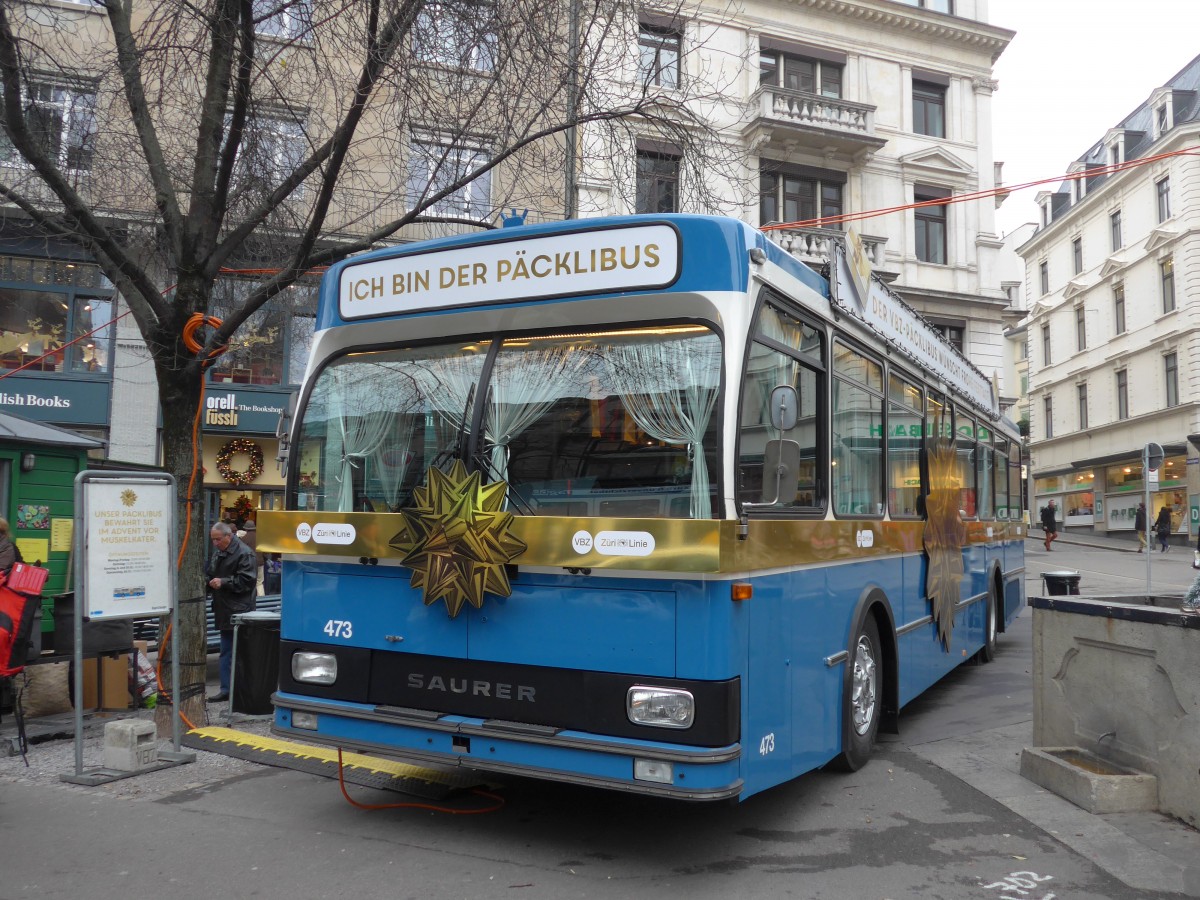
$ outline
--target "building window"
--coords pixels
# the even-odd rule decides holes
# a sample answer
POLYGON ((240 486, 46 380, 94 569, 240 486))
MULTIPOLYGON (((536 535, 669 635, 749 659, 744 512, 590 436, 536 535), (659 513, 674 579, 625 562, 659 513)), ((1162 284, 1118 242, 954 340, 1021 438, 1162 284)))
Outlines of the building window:
POLYGON ((1123 247, 1122 226, 1121 211, 1117 210, 1110 215, 1110 225, 1111 247, 1113 252, 1119 250, 1123 247))
POLYGON ((409 162, 406 187, 409 206, 413 209, 445 191, 453 185, 458 185, 423 209, 423 214, 478 219, 488 216, 492 211, 490 196, 491 170, 481 171, 491 162, 489 153, 482 148, 442 143, 435 140, 414 139, 410 144, 409 162))
POLYGON ((1041 326, 1043 365, 1045 367, 1051 365, 1051 354, 1050 329, 1048 323, 1041 326))
POLYGON ((936 322, 930 321, 929 323, 932 328, 939 333, 953 346, 960 352, 964 352, 964 343, 965 329, 962 324, 953 324, 936 322))
POLYGON ((311 0, 251 0, 256 34, 286 39, 294 39, 299 37, 311 28, 311 20, 312 4, 311 0))
POLYGON ((636 199, 636 213, 641 214, 670 213, 679 211, 679 187, 681 158, 677 155, 672 154, 639 150, 637 154, 636 199))
POLYGON ((414 53, 418 59, 431 64, 483 72, 494 71, 498 45, 498 28, 494 3, 489 0, 455 0, 455 2, 427 3, 421 11, 413 28, 414 53))
MULTIPOLYGON (((317 281, 297 283, 270 300, 239 327, 226 350, 208 371, 210 382, 268 386, 300 383, 311 344, 318 289, 317 281)), ((260 286, 254 279, 223 277, 215 281, 210 310, 212 315, 223 318, 240 308, 248 295, 260 286)))
POLYGON ((639 26, 639 78, 642 86, 652 86, 675 89, 680 86, 680 60, 682 41, 682 31, 676 26, 661 26, 643 22, 639 26))
POLYGON ((110 371, 112 346, 114 336, 112 287, 96 265, 68 260, 0 256, 0 351, 0 369, 22 369, 27 373, 104 373, 110 371))
POLYGON ((1088 406, 1087 385, 1085 383, 1077 385, 1077 400, 1079 427, 1079 431, 1084 431, 1089 427, 1088 422, 1088 406))
MULTIPOLYGON (((917 258, 921 261, 943 265, 947 263, 947 207, 945 203, 936 203, 932 205, 917 207, 914 211, 915 237, 915 246, 917 258)), ((914 202, 918 203, 948 199, 951 195, 948 190, 917 185, 914 188, 914 202)))
POLYGON ((1179 402, 1178 379, 1178 361, 1177 354, 1173 352, 1164 356, 1164 370, 1166 394, 1166 406, 1169 408, 1177 406, 1179 402))
POLYGON ((1053 410, 1052 397, 1048 395, 1043 398, 1044 428, 1044 436, 1047 440, 1053 437, 1053 410))
POLYGON ((1156 182, 1157 221, 1160 223, 1165 221, 1171 217, 1170 196, 1170 181, 1169 176, 1163 178, 1156 182))
POLYGON ((1119 142, 1113 144, 1109 149, 1109 166, 1115 166, 1120 165, 1121 161, 1121 145, 1119 142))
POLYGON ((1124 420, 1129 418, 1128 390, 1128 374, 1127 370, 1121 370, 1116 373, 1117 416, 1119 420, 1124 420))
POLYGON ((817 94, 827 97, 841 98, 843 87, 843 66, 832 62, 807 58, 772 50, 760 52, 760 84, 782 87, 789 90, 817 94))
POLYGON ((1160 275, 1163 313, 1174 312, 1176 305, 1173 264, 1173 256, 1160 261, 1160 275))
POLYGON ((1168 129, 1168 110, 1165 103, 1156 108, 1156 136, 1161 137, 1168 129))
POLYGON ((1039 266, 1039 278, 1040 294, 1044 296, 1049 293, 1048 261, 1042 261, 1039 266))
MULTIPOLYGON (((251 187, 260 191, 272 190, 286 179, 304 160, 309 146, 305 133, 305 121, 264 116, 256 116, 247 120, 235 161, 235 182, 240 188, 251 187)), ((290 196, 297 197, 302 196, 302 190, 298 189, 290 196)))
MULTIPOLYGON (((58 167, 79 172, 90 171, 94 155, 96 134, 96 94, 94 90, 46 83, 33 82, 28 85, 28 96, 24 98, 24 120, 34 144, 58 167)), ((0 125, 0 162, 17 165, 25 164, 4 129, 0 125)))
POLYGON ((1075 238, 1072 242, 1072 250, 1073 272, 1076 276, 1083 272, 1083 263, 1082 238, 1075 238))
POLYGON ((1114 315, 1114 333, 1118 335, 1125 333, 1126 329, 1126 318, 1125 295, 1123 284, 1114 284, 1113 289, 1114 315))
POLYGON ((899 2, 912 6, 923 8, 942 13, 953 14, 953 0, 899 0, 899 2))
POLYGON ((913 106, 914 132, 930 136, 942 138, 946 137, 945 124, 946 89, 941 85, 914 79, 912 84, 913 92, 913 106))
MULTIPOLYGON (((783 171, 763 171, 760 175, 760 223, 807 221, 840 216, 845 212, 843 197, 845 175, 833 172, 823 175, 815 172, 802 174, 783 171)), ((840 222, 833 222, 821 226, 840 230, 842 226, 840 222)))
POLYGON ((1084 307, 1080 306, 1075 308, 1075 317, 1077 344, 1077 351, 1085 351, 1087 347, 1086 332, 1086 317, 1084 307))

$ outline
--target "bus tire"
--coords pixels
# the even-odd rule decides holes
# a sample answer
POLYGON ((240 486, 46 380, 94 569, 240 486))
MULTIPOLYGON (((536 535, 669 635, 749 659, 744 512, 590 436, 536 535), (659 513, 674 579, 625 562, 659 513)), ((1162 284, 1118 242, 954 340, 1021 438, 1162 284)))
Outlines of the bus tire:
POLYGON ((985 640, 983 645, 976 655, 977 663, 984 664, 991 662, 996 655, 998 627, 998 606, 994 585, 988 590, 985 602, 985 640))
POLYGON ((841 752, 832 762, 833 768, 847 772, 857 771, 869 761, 877 735, 882 709, 882 651, 877 624, 871 614, 867 613, 859 627, 847 664, 849 668, 843 700, 843 747, 841 752))

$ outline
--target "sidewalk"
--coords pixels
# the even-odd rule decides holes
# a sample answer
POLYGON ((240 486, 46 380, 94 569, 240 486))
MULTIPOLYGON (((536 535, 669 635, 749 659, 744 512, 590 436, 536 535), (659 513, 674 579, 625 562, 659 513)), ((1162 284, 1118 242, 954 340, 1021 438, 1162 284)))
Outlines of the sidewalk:
POLYGON ((1032 720, 972 735, 915 746, 912 750, 1056 838, 1060 842, 1134 889, 1200 898, 1200 833, 1179 821, 1154 811, 1099 815, 1090 813, 1019 775, 1021 750, 1032 745, 1032 720))

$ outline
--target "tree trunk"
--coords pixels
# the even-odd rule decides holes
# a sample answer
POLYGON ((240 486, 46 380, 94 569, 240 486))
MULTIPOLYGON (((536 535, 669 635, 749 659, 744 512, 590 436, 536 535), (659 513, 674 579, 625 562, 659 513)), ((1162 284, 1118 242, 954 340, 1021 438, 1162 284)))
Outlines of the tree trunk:
MULTIPOLYGON (((164 466, 177 480, 177 537, 180 555, 171 563, 177 567, 176 598, 179 612, 180 684, 175 691, 170 683, 170 668, 164 663, 162 676, 169 695, 177 698, 183 717, 184 730, 206 725, 205 686, 207 664, 206 613, 206 594, 203 570, 209 543, 204 520, 203 485, 205 475, 197 462, 193 479, 193 461, 200 458, 200 432, 194 432, 197 410, 203 399, 203 371, 193 360, 176 356, 171 365, 164 365, 156 353, 163 425, 162 436, 164 466)), ((169 734, 174 708, 159 701, 160 714, 156 718, 160 735, 169 734)), ((160 646, 160 655, 171 648, 165 640, 160 646)), ((178 336, 165 342, 167 346, 178 345, 178 336)))

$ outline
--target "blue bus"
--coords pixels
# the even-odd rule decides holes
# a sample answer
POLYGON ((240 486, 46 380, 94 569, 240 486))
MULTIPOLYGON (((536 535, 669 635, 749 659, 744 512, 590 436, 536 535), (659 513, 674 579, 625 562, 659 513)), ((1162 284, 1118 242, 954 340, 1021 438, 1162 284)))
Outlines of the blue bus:
POLYGON ((998 638, 1024 605, 1019 432, 1001 413, 990 381, 871 271, 851 234, 822 277, 747 224, 719 216, 661 215, 559 222, 409 244, 345 260, 324 275, 312 353, 294 414, 282 430, 288 453, 285 510, 260 514, 259 550, 283 554, 281 666, 273 729, 279 735, 371 753, 689 800, 743 798, 827 764, 853 771, 867 762, 879 729, 895 730, 900 709, 960 663, 992 659, 998 638))

